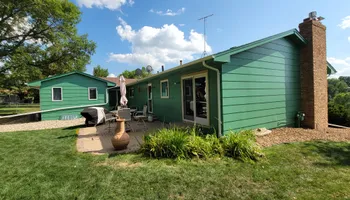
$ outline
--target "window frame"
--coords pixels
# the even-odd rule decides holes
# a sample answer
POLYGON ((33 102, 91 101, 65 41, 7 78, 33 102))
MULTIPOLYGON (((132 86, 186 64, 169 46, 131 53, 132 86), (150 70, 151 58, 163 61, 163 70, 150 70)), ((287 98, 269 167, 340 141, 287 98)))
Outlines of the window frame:
POLYGON ((134 98, 135 91, 134 87, 130 87, 132 88, 129 88, 129 98, 134 98), (131 95, 131 91, 133 91, 132 96, 131 95))
POLYGON ((88 87, 88 99, 91 100, 98 100, 98 91, 97 87, 88 87), (96 99, 91 99, 90 96, 90 89, 95 89, 96 93, 96 99))
POLYGON ((61 87, 52 87, 51 90, 52 97, 52 101, 63 101, 63 88, 61 87), (59 100, 55 100, 54 97, 54 89, 60 89, 61 91, 61 99, 59 100))
POLYGON ((165 80, 161 80, 160 83, 160 97, 164 99, 169 98, 170 94, 169 91, 170 93, 169 87, 169 83, 168 79, 163 79, 165 80), (167 96, 163 96, 162 91, 163 87, 162 83, 165 83, 163 82, 167 82, 167 89, 166 87, 167 91, 167 96))

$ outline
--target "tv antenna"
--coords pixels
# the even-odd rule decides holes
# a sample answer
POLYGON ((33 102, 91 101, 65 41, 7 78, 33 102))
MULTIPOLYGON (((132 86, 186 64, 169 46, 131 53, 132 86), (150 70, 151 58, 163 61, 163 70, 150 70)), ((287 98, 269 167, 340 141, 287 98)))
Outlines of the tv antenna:
POLYGON ((203 33, 204 39, 204 50, 202 56, 203 57, 207 55, 206 48, 206 19, 212 16, 213 16, 213 14, 209 14, 211 15, 208 15, 197 20, 199 20, 199 21, 203 20, 204 24, 204 35, 203 33))

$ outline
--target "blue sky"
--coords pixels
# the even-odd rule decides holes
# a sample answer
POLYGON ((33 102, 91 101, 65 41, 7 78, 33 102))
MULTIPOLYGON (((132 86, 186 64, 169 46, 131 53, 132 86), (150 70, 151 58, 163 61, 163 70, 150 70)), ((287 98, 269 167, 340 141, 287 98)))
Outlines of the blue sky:
POLYGON ((178 0, 174 1, 168 0, 72 0, 82 11, 82 20, 78 26, 79 34, 87 33, 90 39, 97 43, 96 53, 91 57, 91 63, 87 68, 87 73, 92 73, 92 68, 98 64, 108 69, 111 74, 118 75, 126 69, 131 70, 150 64, 157 71, 163 65, 168 69, 178 65, 180 58, 187 62, 200 57, 203 50, 203 23, 197 19, 209 14, 215 14, 207 20, 207 50, 212 54, 220 51, 294 28, 306 17, 310 11, 317 11, 318 15, 325 17, 323 23, 327 28, 327 58, 336 68, 340 72, 336 75, 345 75, 350 76, 350 0, 329 1, 321 0, 299 0, 289 1, 271 0, 246 0, 242 1, 226 0, 209 1, 201 0, 178 0))

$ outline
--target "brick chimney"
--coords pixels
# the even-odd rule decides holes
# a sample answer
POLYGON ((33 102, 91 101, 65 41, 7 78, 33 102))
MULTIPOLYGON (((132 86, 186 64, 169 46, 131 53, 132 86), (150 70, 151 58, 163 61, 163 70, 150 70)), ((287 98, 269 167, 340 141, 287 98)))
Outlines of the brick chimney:
POLYGON ((320 21, 324 18, 316 16, 316 12, 312 12, 299 26, 300 34, 307 40, 307 44, 301 49, 300 56, 300 66, 301 98, 301 111, 305 113, 305 119, 302 124, 303 127, 321 130, 323 130, 328 127, 328 115, 327 72, 326 49, 326 28, 320 21))

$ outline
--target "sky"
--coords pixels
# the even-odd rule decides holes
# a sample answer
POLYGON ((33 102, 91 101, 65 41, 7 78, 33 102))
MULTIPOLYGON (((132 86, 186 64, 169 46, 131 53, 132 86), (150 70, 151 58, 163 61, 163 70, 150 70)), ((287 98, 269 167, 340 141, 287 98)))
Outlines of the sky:
POLYGON ((108 68, 110 76, 117 76, 125 70, 134 70, 143 66, 151 65, 155 72, 160 70, 162 65, 167 69, 177 66, 182 59, 184 63, 200 58, 204 50, 203 27, 203 21, 198 21, 199 18, 212 14, 207 20, 206 27, 206 50, 208 54, 212 54, 285 31, 295 28, 307 17, 309 12, 316 11, 318 15, 325 18, 322 22, 327 28, 327 59, 339 72, 334 76, 350 76, 350 0, 307 0, 282 1, 278 0, 218 0, 214 1, 198 0, 70 0, 79 7, 82 13, 81 21, 78 25, 79 34, 88 34, 88 38, 97 44, 96 52, 91 58, 91 63, 87 67, 87 73, 92 73, 93 67, 100 65, 104 68, 108 68))

